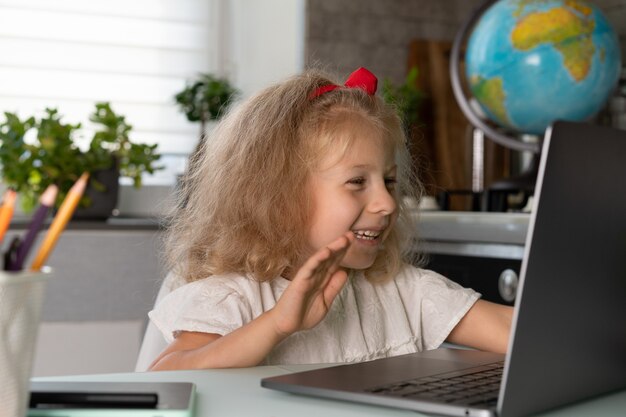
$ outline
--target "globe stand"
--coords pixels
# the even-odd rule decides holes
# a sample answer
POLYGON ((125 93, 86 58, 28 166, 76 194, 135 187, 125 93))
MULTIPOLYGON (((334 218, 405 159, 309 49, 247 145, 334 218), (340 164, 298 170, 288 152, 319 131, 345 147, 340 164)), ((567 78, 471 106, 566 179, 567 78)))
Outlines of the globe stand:
POLYGON ((480 117, 472 108, 464 93, 459 72, 461 47, 470 30, 489 7, 498 0, 485 0, 473 13, 469 19, 465 21, 462 27, 455 37, 452 48, 450 63, 450 75, 453 93, 462 112, 473 126, 479 129, 494 142, 513 150, 532 153, 533 157, 527 170, 516 176, 494 182, 484 193, 483 208, 489 211, 500 211, 517 210, 523 208, 534 191, 537 174, 539 155, 541 148, 541 142, 527 142, 515 139, 498 129, 491 126, 480 117), (521 194, 521 201, 516 204, 510 204, 511 196, 521 194))
POLYGON ((539 153, 541 149, 541 143, 524 142, 514 139, 497 129, 492 127, 487 123, 481 119, 471 107, 464 93, 459 72, 460 62, 460 53, 462 45, 470 30, 477 22, 484 11, 485 11, 498 0, 485 0, 464 23, 454 39, 450 56, 450 68, 449 68, 452 90, 458 104, 461 110, 465 116, 473 126, 483 131, 490 139, 499 144, 513 150, 539 153))

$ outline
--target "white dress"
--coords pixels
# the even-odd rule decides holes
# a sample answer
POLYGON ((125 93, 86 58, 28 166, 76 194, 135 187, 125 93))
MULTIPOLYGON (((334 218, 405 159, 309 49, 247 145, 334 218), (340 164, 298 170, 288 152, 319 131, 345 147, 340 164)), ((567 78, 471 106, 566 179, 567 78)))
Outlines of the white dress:
MULTIPOLYGON (((333 303, 327 316, 315 328, 295 333, 278 344, 265 359, 263 365, 319 363, 337 363, 358 362, 437 348, 480 296, 477 292, 467 289, 432 271, 406 266, 396 278, 383 284, 370 284, 360 272, 353 274, 333 303)), ((163 334, 169 344, 180 331, 204 332, 226 335, 273 308, 290 281, 280 277, 268 282, 259 282, 234 274, 210 277, 186 284, 167 295, 149 314, 151 320, 163 334)))

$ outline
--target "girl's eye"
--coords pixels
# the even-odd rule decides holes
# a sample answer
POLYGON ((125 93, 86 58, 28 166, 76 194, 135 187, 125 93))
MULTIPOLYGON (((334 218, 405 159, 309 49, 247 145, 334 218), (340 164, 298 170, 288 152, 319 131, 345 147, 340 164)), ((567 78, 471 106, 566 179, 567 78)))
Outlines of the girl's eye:
POLYGON ((388 177, 390 178, 385 178, 385 184, 387 188, 391 190, 395 189, 395 187, 397 183, 397 179, 394 177, 388 177))
POLYGON ((365 178, 361 177, 355 177, 357 178, 353 178, 348 181, 348 184, 361 186, 362 185, 365 183, 365 178))

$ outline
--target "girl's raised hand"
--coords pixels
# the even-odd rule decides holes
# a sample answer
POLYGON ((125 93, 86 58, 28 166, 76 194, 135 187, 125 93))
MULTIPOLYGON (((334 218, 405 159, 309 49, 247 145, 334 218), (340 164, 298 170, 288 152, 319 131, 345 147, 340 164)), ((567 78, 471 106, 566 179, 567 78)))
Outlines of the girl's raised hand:
POLYGON ((309 258, 297 272, 273 310, 273 314, 277 332, 283 335, 289 335, 297 331, 313 328, 326 316, 334 299, 347 281, 347 272, 339 267, 354 238, 352 233, 346 233, 325 247, 319 250, 309 258))

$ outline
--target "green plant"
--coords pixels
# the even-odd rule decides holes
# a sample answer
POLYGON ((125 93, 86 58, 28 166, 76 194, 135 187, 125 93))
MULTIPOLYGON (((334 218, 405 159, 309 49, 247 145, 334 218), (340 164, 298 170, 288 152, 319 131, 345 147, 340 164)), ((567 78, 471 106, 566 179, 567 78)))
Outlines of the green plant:
POLYGON ((193 80, 188 82, 184 89, 174 96, 176 102, 189 121, 194 122, 200 121, 201 125, 200 141, 204 139, 204 134, 207 122, 211 120, 218 120, 231 102, 239 95, 239 91, 235 88, 225 79, 219 78, 207 73, 201 73, 193 80))
MULTIPOLYGON (((109 103, 96 103, 96 109, 89 119, 96 125, 96 131, 86 150, 82 151, 75 141, 82 124, 67 124, 62 122, 62 118, 57 109, 46 109, 44 116, 40 118, 31 117, 21 120, 15 113, 5 112, 5 120, 0 126, 0 162, 2 174, 2 182, 16 190, 20 195, 22 207, 25 211, 30 211, 35 206, 38 197, 49 184, 56 184, 59 188, 57 203, 61 202, 70 188, 83 172, 93 173, 100 170, 105 170, 118 163, 120 175, 132 178, 135 187, 140 187, 142 172, 152 173, 163 167, 154 165, 160 157, 156 150, 157 145, 138 144, 130 141, 129 134, 132 128, 125 120, 125 117, 114 113, 109 103), (36 130, 36 137, 31 140, 25 140, 31 128, 36 130)), ((91 177, 89 186, 101 190, 103 185, 91 177)), ((82 199, 81 206, 88 206, 90 202, 87 197, 82 199)))
POLYGON ((424 98, 424 94, 417 86, 417 80, 419 72, 417 67, 412 67, 408 73, 403 84, 397 86, 392 84, 388 78, 383 81, 382 96, 385 101, 395 105, 401 118, 407 130, 414 126, 420 122, 419 112, 424 98))

